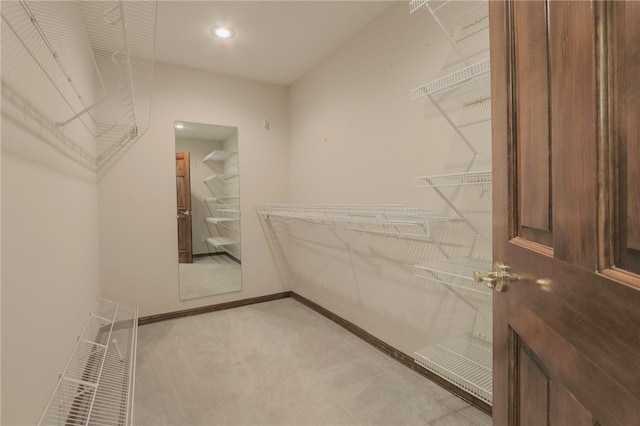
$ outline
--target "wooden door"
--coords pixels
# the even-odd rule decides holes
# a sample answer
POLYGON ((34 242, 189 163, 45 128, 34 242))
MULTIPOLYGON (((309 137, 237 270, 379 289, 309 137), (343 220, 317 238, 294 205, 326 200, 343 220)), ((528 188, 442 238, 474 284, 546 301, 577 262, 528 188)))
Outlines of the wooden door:
POLYGON ((508 264, 517 279, 502 292, 494 292, 494 384, 493 407, 494 425, 640 425, 640 2, 540 1, 490 1, 494 199, 494 260, 508 264))
POLYGON ((191 210, 190 164, 190 159, 189 152, 176 153, 176 177, 177 199, 177 214, 178 246, 179 263, 192 263, 192 233, 191 210))

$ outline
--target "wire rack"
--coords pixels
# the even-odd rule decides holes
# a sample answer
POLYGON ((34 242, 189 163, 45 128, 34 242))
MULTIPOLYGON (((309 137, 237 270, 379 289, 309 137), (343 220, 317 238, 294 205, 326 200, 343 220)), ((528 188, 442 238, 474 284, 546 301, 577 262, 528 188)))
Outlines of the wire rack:
POLYGON ((292 223, 303 223, 311 225, 320 225, 328 228, 408 239, 415 239, 454 248, 462 247, 459 242, 462 234, 468 238, 471 235, 463 220, 456 217, 437 214, 419 209, 395 205, 307 205, 285 204, 265 204, 255 206, 259 216, 263 216, 267 220, 276 220, 292 223))
POLYGON ((59 378, 57 385, 39 424, 45 425, 133 425, 133 409, 137 331, 138 309, 100 298, 96 303, 69 359, 59 378))
POLYGON ((464 389, 490 405, 492 401, 492 343, 485 340, 468 334, 447 341, 428 346, 415 352, 415 362, 438 375, 464 389))
POLYGON ((232 156, 236 154, 235 152, 218 150, 215 150, 211 152, 201 161, 205 162, 210 161, 214 162, 217 161, 223 161, 228 159, 232 156))
POLYGON ((474 171, 472 172, 467 172, 415 177, 414 179, 425 183, 427 187, 463 186, 464 185, 491 185, 492 181, 492 171, 474 171))
POLYGON ((476 284, 472 279, 474 271, 486 272, 492 269, 490 263, 479 259, 491 258, 492 171, 474 171, 474 162, 480 159, 480 148, 487 141, 491 117, 490 62, 488 58, 488 2, 484 0, 468 2, 429 0, 412 0, 409 11, 425 10, 429 13, 457 56, 442 77, 411 90, 410 95, 412 101, 427 97, 458 137, 474 155, 462 172, 416 177, 419 186, 432 189, 454 213, 475 233, 476 239, 463 256, 452 256, 445 259, 432 259, 414 266, 415 276, 444 287, 458 296, 461 301, 474 310, 476 319, 484 319, 483 324, 473 323, 472 333, 421 349, 414 354, 416 362, 486 402, 492 404, 492 343, 480 335, 488 330, 477 330, 475 326, 491 324, 492 292, 487 287, 476 284))
POLYGON ((206 239, 207 243, 208 243, 217 248, 220 247, 228 245, 238 244, 239 242, 233 239, 218 236, 216 237, 210 237, 206 239))
POLYGON ((96 139, 96 150, 93 158, 98 170, 117 157, 114 152, 140 137, 149 126, 149 108, 155 34, 156 1, 88 1, 60 2, 22 1, 2 3, 2 20, 30 58, 34 61, 41 74, 41 80, 54 89, 68 107, 68 115, 55 124, 62 132, 77 121, 96 139), (94 76, 85 75, 93 65, 94 76))
POLYGON ((203 235, 204 240, 209 248, 224 251, 236 259, 240 260, 240 231, 241 225, 240 221, 239 184, 239 167, 237 151, 232 149, 210 151, 201 161, 215 172, 203 180, 207 188, 212 195, 204 200, 208 211, 208 217, 204 217, 207 235, 203 235))
POLYGON ((468 66, 413 89, 410 94, 412 100, 416 100, 425 96, 432 95, 438 95, 448 91, 452 91, 466 86, 474 82, 487 79, 490 75, 490 63, 488 58, 468 66))
POLYGON ((481 31, 486 30, 489 26, 489 20, 488 1, 480 1, 474 6, 451 19, 451 23, 459 27, 461 30, 456 39, 456 42, 460 42, 467 39, 481 31))
POLYGON ((491 263, 487 261, 465 257, 442 261, 433 261, 415 266, 415 272, 416 276, 439 283, 454 289, 486 297, 490 301, 492 297, 492 291, 484 285, 480 285, 474 282, 472 278, 475 271, 486 273, 492 269, 491 263))

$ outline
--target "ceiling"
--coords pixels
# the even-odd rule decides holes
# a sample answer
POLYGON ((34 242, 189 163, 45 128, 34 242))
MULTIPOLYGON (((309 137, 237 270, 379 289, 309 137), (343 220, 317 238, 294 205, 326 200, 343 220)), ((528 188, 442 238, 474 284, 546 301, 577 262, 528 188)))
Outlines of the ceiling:
POLYGON ((157 6, 157 18, 155 60, 240 77, 282 85, 290 85, 310 70, 325 57, 344 43, 360 29, 389 7, 394 2, 384 1, 237 1, 182 1, 158 1, 157 6), (214 39, 210 32, 213 25, 228 25, 234 28, 236 35, 231 39, 214 39))

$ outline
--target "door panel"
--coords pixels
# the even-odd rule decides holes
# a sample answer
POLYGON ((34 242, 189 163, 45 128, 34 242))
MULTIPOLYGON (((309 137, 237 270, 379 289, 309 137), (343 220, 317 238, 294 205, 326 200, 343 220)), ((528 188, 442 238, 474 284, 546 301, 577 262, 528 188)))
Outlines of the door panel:
POLYGON ((598 422, 593 417, 563 385, 556 381, 551 381, 549 388, 549 400, 550 404, 549 411, 549 423, 557 425, 588 426, 596 426, 598 422))
POLYGON ((520 425, 527 425, 534 426, 543 425, 547 423, 549 380, 537 363, 533 359, 528 351, 521 344, 518 354, 518 372, 519 392, 518 399, 522 402, 518 416, 520 425))
POLYGON ((615 129, 619 132, 616 138, 610 141, 618 155, 612 169, 617 171, 617 184, 618 192, 615 202, 618 211, 614 235, 617 239, 617 251, 613 264, 619 268, 640 274, 640 213, 640 192, 637 185, 640 180, 640 121, 638 117, 640 110, 640 81, 638 77, 640 73, 640 2, 630 2, 612 10, 611 36, 616 42, 610 48, 614 53, 612 58, 616 71, 613 77, 611 101, 613 117, 616 122, 615 129))
POLYGON ((518 235, 526 239, 548 246, 552 246, 551 221, 550 215, 551 205, 549 127, 539 125, 549 120, 549 108, 548 89, 548 53, 546 24, 547 20, 546 5, 545 1, 514 2, 514 11, 515 51, 527 53, 515 56, 515 84, 517 108, 516 127, 518 144, 517 149, 518 181, 518 217, 514 219, 518 222, 518 235))
POLYGON ((177 212, 176 212, 178 236, 178 251, 179 263, 192 263, 192 233, 191 210, 190 164, 190 156, 188 151, 181 153, 176 153, 176 188, 177 212))
POLYGON ((590 271, 595 271, 597 260, 597 219, 597 172, 595 58, 595 22, 592 5, 589 1, 549 1, 551 67, 551 128, 553 189, 554 241, 555 258, 564 260, 590 271))
POLYGON ((616 96, 616 89, 623 81, 620 68, 639 60, 638 41, 629 48, 628 29, 614 27, 616 16, 636 25, 640 8, 626 8, 623 2, 604 3, 551 1, 544 5, 548 20, 525 19, 520 13, 540 13, 540 3, 491 1, 490 12, 492 100, 494 228, 494 259, 510 266, 515 279, 504 292, 494 294, 494 387, 493 416, 495 425, 546 424, 640 425, 640 279, 637 275, 597 271, 603 254, 615 253, 622 259, 621 240, 627 253, 634 252, 629 223, 640 215, 637 207, 629 207, 638 190, 627 187, 629 167, 620 173, 615 162, 638 161, 633 151, 640 136, 634 128, 627 136, 630 119, 622 118, 621 109, 635 117, 640 117, 640 88, 629 82, 616 96), (548 205, 553 233, 552 246, 546 251, 538 240, 520 232, 517 226, 529 214, 521 211, 524 205, 535 203, 536 187, 529 191, 524 188, 535 184, 522 173, 523 161, 532 169, 526 173, 550 176, 551 200, 548 205), (543 55, 544 44, 516 40, 545 32, 548 42, 548 85, 540 78, 526 93, 518 88, 529 71, 518 66, 518 57, 543 55), (520 123, 529 120, 529 128, 547 127, 550 150, 550 169, 543 161, 520 159, 519 154, 531 140, 519 130, 520 123), (548 93, 550 120, 529 114, 520 95, 537 91, 548 93), (529 29, 530 24, 546 28, 529 29), (612 156, 604 162, 602 153, 612 156))

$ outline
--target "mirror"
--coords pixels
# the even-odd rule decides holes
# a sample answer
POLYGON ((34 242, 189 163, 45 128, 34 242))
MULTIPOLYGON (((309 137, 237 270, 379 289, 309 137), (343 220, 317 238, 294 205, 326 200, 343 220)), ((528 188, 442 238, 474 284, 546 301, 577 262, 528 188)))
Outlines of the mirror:
POLYGON ((176 186, 180 301, 241 290, 241 266, 238 131, 236 127, 177 121, 174 123, 176 158, 176 186))

